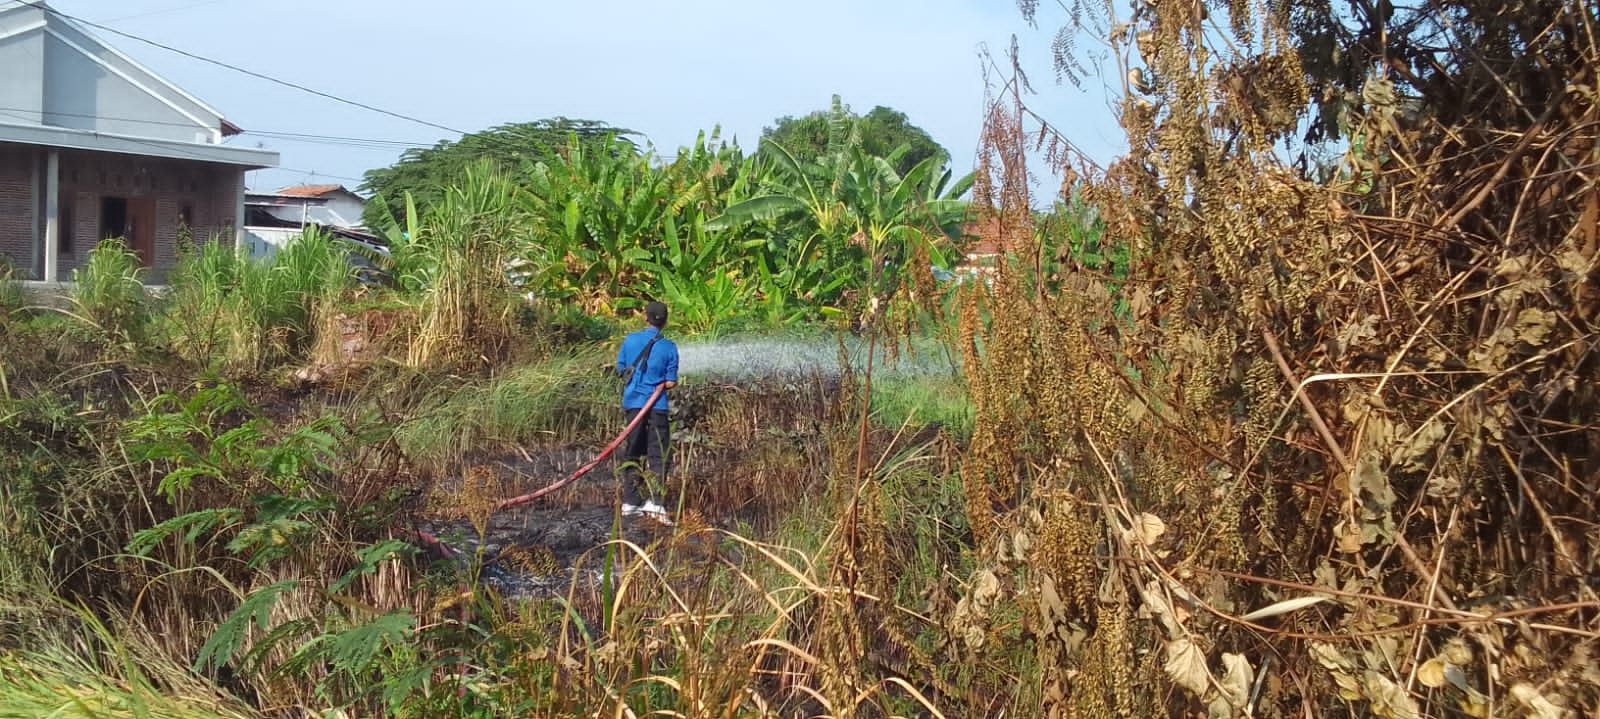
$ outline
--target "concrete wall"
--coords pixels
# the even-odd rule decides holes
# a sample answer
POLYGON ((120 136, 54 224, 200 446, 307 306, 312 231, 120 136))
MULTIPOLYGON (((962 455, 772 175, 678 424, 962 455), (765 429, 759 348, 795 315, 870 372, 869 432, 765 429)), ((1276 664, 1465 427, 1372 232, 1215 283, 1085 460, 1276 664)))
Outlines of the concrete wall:
POLYGON ((302 230, 297 228, 283 228, 251 227, 247 226, 244 233, 245 237, 244 248, 251 259, 262 260, 271 259, 290 242, 302 235, 302 230))
POLYGON ((366 204, 358 198, 349 197, 342 194, 336 194, 330 200, 327 207, 341 222, 328 224, 336 224, 346 227, 363 227, 363 215, 366 204))
POLYGON ((50 126, 189 143, 218 144, 221 140, 221 116, 189 94, 147 70, 127 56, 60 17, 26 5, 0 0, 0 109, 0 122, 50 126))
POLYGON ((0 112, 0 122, 17 122, 37 124, 41 122, 44 99, 43 75, 39 70, 40 59, 44 57, 44 33, 39 30, 23 30, 44 22, 44 11, 28 7, 11 6, 11 8, 0 7, 0 39, 0 107, 7 108, 0 112))
POLYGON ((221 118, 172 91, 159 79, 99 47, 93 40, 63 25, 55 25, 56 33, 45 38, 44 89, 43 115, 45 123, 61 127, 186 142, 212 143, 216 141, 221 118))

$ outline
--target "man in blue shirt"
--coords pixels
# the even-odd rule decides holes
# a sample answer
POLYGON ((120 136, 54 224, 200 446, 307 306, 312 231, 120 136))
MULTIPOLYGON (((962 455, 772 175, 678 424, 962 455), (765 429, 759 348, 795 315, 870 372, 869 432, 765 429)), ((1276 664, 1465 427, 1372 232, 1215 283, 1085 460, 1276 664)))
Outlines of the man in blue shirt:
POLYGON ((648 411, 649 415, 633 431, 624 445, 622 486, 623 496, 623 513, 628 515, 645 514, 664 521, 667 516, 665 508, 655 501, 641 501, 639 459, 647 459, 647 470, 660 481, 667 476, 670 437, 667 394, 664 390, 651 408, 643 407, 658 385, 669 390, 677 385, 679 356, 674 342, 661 336, 668 317, 667 307, 659 302, 649 302, 645 308, 647 327, 627 336, 619 349, 616 370, 621 375, 633 370, 624 388, 621 405, 625 422, 631 422, 640 411, 648 411))

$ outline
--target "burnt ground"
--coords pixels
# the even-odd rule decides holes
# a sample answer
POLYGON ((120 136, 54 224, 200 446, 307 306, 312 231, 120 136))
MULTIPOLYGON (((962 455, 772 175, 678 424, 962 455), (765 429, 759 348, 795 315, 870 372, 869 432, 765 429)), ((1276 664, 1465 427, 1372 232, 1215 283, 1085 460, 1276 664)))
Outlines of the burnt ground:
POLYGON ((472 518, 473 507, 540 489, 567 477, 599 452, 598 448, 563 446, 542 448, 510 455, 478 455, 468 462, 462 476, 438 481, 416 528, 435 537, 459 555, 456 560, 470 566, 481 556, 483 567, 480 578, 507 595, 538 598, 566 593, 575 579, 597 579, 603 564, 603 553, 591 551, 616 538, 644 547, 672 533, 670 527, 642 516, 620 516, 615 475, 621 462, 614 456, 559 491, 524 505, 472 518))
POLYGON ((456 551, 456 560, 472 567, 482 558, 481 580, 511 597, 539 598, 566 594, 575 581, 588 585, 600 577, 606 543, 619 538, 645 549, 665 540, 697 550, 709 549, 710 535, 677 531, 709 527, 761 529, 818 488, 827 471, 826 439, 821 428, 838 385, 832 382, 778 382, 694 387, 674 398, 673 467, 665 493, 656 492, 655 499, 668 507, 678 528, 641 516, 619 517, 618 474, 622 461, 615 455, 561 490, 526 505, 499 512, 484 511, 495 502, 539 489, 566 478, 596 455, 619 427, 581 443, 473 453, 433 483, 414 525, 456 551))

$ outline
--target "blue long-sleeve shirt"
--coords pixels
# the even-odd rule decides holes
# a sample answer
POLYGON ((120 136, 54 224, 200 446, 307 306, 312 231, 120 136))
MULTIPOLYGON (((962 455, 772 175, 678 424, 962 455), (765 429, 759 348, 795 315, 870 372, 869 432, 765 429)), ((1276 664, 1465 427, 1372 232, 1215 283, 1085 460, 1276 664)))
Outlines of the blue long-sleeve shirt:
MULTIPOLYGON (((646 361, 640 365, 623 391, 622 406, 624 410, 640 409, 658 384, 669 381, 677 382, 679 360, 678 349, 673 341, 663 337, 654 344, 646 361)), ((655 327, 647 327, 627 336, 620 347, 617 358, 617 373, 622 373, 637 360, 647 344, 661 332, 655 327)), ((667 411, 669 406, 667 392, 662 392, 652 409, 658 411, 667 411)))

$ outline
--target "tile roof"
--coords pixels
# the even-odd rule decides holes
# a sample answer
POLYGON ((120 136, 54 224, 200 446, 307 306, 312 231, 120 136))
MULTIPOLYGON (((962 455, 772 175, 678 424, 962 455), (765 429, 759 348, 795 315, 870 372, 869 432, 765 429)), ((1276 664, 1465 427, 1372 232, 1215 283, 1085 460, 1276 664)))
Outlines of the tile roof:
POLYGON ((303 185, 280 189, 275 194, 287 196, 302 197, 318 197, 345 189, 340 185, 303 185))
POLYGON ((1004 230, 999 217, 991 216, 981 220, 966 223, 962 228, 962 233, 964 237, 972 238, 965 247, 965 253, 969 256, 985 256, 1001 254, 1006 244, 1003 240, 1004 230))

